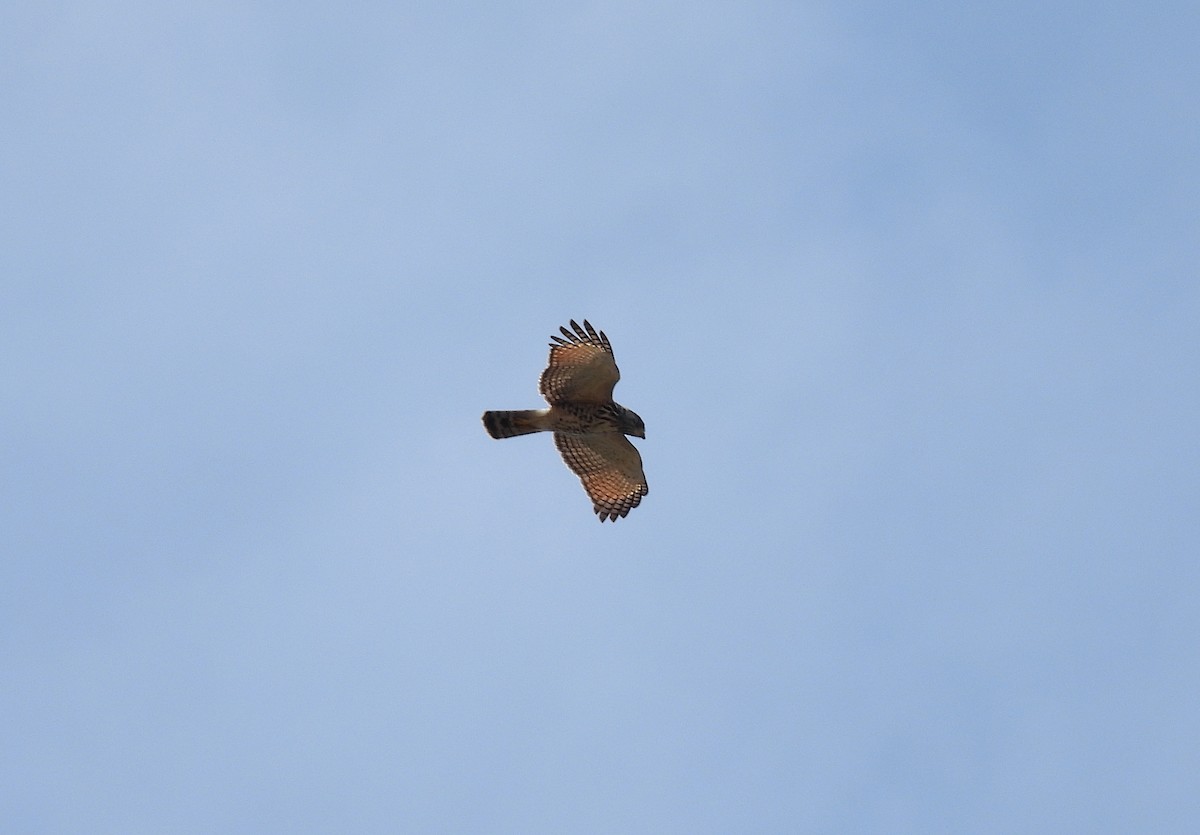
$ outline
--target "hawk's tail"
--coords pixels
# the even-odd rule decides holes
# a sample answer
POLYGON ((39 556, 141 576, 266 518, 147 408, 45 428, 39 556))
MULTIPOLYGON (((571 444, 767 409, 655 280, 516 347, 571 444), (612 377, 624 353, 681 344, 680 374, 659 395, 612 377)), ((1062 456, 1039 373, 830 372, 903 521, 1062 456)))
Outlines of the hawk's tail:
POLYGON ((486 430, 492 438, 499 439, 538 432, 547 429, 542 420, 546 414, 546 410, 519 410, 515 411, 486 411, 481 418, 486 430))

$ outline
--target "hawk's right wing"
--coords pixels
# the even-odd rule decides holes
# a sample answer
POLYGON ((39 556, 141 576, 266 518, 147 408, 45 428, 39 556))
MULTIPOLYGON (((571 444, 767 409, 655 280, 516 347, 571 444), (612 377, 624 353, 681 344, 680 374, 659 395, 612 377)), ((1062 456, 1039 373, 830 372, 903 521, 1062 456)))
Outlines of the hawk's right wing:
POLYGON ((598 332, 585 320, 582 327, 573 320, 569 323, 575 332, 560 328, 566 339, 553 335, 548 366, 540 377, 539 391, 551 405, 574 401, 579 402, 607 403, 612 401, 613 389, 620 377, 609 341, 603 332, 598 332))
POLYGON ((624 517, 649 493, 640 455, 634 445, 620 432, 604 432, 584 435, 554 433, 555 443, 568 467, 580 478, 585 490, 594 503, 594 510, 602 521, 624 517))

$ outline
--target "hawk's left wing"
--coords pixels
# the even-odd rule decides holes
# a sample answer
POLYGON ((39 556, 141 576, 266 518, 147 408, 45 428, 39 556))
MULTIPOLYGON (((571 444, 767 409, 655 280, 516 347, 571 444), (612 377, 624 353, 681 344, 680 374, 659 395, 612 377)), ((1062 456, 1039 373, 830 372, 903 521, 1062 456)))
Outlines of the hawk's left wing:
POLYGON ((568 467, 580 478, 585 490, 594 503, 594 510, 602 521, 624 517, 649 493, 640 455, 634 445, 620 432, 603 432, 584 435, 554 433, 555 443, 568 467))

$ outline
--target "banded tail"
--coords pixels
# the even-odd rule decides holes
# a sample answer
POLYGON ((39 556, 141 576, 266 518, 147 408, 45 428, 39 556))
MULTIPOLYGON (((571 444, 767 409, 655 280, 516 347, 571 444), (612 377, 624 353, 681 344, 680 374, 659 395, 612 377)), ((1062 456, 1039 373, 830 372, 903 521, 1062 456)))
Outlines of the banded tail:
POLYGON ((515 411, 486 411, 482 417, 483 423, 487 432, 492 438, 499 439, 538 432, 550 429, 543 423, 548 410, 517 410, 515 411))

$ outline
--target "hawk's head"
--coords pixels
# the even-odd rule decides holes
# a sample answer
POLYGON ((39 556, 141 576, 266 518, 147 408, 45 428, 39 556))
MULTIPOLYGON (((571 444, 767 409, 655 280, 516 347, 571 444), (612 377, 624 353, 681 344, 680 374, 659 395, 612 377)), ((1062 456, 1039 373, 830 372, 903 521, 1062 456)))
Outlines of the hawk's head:
POLYGON ((622 408, 620 423, 620 427, 623 434, 645 439, 645 425, 641 417, 634 412, 628 409, 622 408))

